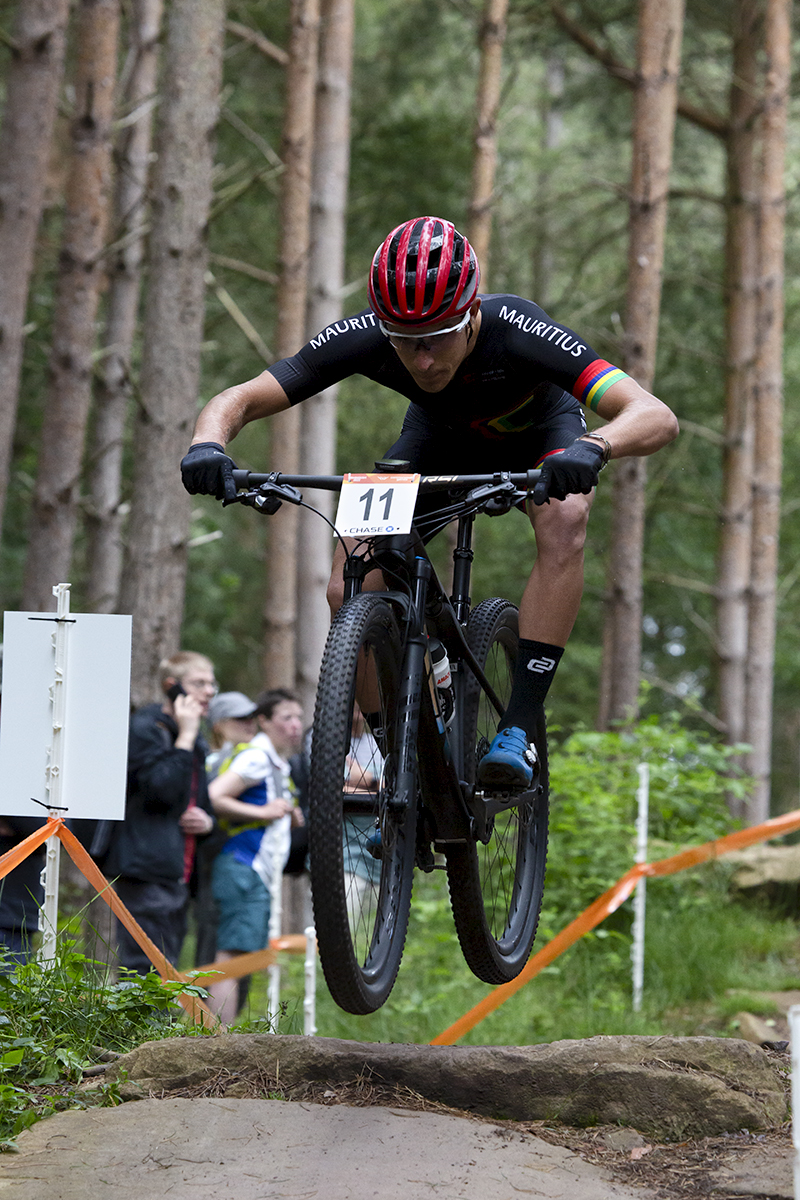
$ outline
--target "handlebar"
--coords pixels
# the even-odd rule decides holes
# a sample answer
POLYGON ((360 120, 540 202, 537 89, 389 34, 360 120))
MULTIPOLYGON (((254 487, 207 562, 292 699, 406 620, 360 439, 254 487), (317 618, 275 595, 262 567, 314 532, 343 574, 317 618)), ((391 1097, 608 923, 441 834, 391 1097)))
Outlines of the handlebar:
MULTIPOLYGON (((527 492, 533 489, 541 474, 538 468, 519 473, 499 472, 477 475, 450 475, 420 476, 420 492, 430 492, 463 489, 504 484, 510 484, 521 491, 527 492)), ((340 491, 345 476, 341 475, 291 475, 278 472, 265 474, 236 469, 232 472, 234 481, 238 489, 256 487, 270 483, 277 486, 300 487, 330 491, 340 491)))

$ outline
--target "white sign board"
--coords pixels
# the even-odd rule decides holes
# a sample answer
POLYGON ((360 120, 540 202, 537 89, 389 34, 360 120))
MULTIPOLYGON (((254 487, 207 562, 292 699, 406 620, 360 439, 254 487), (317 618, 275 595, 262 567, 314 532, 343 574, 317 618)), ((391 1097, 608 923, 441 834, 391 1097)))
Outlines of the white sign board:
MULTIPOLYGON (((66 617, 67 655, 64 677, 65 699, 60 805, 66 809, 63 817, 120 820, 124 818, 130 702, 131 616, 71 613, 66 617)), ((56 614, 9 612, 4 613, 2 706, 0 710, 0 815, 46 816, 46 811, 34 799, 47 805, 47 765, 53 734, 53 710, 51 692, 55 678, 54 632, 57 627, 56 614)))

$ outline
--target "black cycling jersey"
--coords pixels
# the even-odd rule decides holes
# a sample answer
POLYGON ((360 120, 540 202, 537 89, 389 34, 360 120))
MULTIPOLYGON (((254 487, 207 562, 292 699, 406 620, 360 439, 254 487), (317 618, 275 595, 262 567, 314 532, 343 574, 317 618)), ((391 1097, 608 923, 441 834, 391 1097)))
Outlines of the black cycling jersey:
POLYGON ((482 319, 475 346, 446 387, 434 394, 419 389, 383 333, 370 309, 326 327, 296 354, 268 368, 294 404, 320 392, 344 378, 358 373, 407 397, 434 424, 444 429, 468 431, 492 440, 547 424, 553 417, 580 411, 577 400, 594 408, 607 387, 626 375, 599 356, 567 326, 553 322, 537 304, 510 294, 481 295, 482 319))

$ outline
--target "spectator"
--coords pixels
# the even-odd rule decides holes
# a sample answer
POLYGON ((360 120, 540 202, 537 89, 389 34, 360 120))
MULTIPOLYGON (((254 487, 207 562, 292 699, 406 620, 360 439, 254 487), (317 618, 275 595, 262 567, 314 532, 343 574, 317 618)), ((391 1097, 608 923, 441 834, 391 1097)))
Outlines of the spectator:
MULTIPOLYGON (((214 827, 205 774, 206 741, 200 736, 200 724, 216 691, 213 665, 204 655, 181 650, 161 663, 160 674, 164 702, 139 709, 131 717, 125 820, 114 824, 102 865, 124 904, 169 961, 177 965, 185 934, 190 880, 193 869, 197 839, 207 837, 214 827)), ((145 975, 151 967, 150 961, 123 925, 117 922, 118 954, 121 965, 145 975)))
POLYGON ((209 704, 208 719, 212 734, 212 749, 206 760, 206 771, 209 782, 219 773, 220 764, 229 759, 233 748, 250 742, 258 730, 256 719, 257 704, 241 692, 223 692, 215 696, 209 704))
MULTIPOLYGON (((225 692, 217 695, 210 702, 207 716, 211 729, 212 750, 206 759, 206 775, 208 783, 229 763, 235 752, 250 741, 257 731, 255 702, 240 692, 225 692)), ((202 966, 214 961, 216 954, 218 917, 212 889, 213 862, 226 841, 226 832, 217 825, 213 834, 198 844, 193 894, 196 929, 195 966, 202 966)))
MULTIPOLYGON (((29 961, 34 954, 32 939, 39 927, 39 914, 44 902, 44 890, 41 880, 41 873, 45 864, 46 846, 42 845, 34 851, 21 863, 0 880, 0 956, 0 970, 9 971, 15 966, 29 961)), ((0 855, 6 853, 43 825, 46 818, 15 816, 0 817, 0 855)))
MULTIPOLYGON (((226 961, 240 954, 263 949, 269 942, 270 890, 277 861, 281 871, 289 854, 291 824, 303 822, 302 812, 295 805, 288 758, 299 749, 302 732, 302 708, 292 693, 281 688, 260 694, 257 711, 258 732, 247 746, 240 750, 208 786, 215 813, 229 836, 215 861, 212 873, 213 892, 219 916, 217 961, 226 961)), ((235 979, 222 979, 209 985, 213 1009, 227 1025, 235 1019, 242 993, 235 979)))

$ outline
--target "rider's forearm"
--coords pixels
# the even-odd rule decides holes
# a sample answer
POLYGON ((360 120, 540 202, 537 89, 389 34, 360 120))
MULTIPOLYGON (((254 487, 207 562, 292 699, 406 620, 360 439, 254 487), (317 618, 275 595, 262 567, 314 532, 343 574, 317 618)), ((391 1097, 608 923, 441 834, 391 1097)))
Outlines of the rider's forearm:
POLYGON ((202 411, 195 426, 192 443, 214 442, 225 446, 251 421, 270 416, 289 407, 289 401, 281 385, 266 371, 253 379, 226 389, 211 399, 202 411))
POLYGON ((613 395, 615 388, 608 389, 609 403, 605 396, 598 410, 608 423, 598 427, 597 432, 611 447, 610 458, 651 455, 678 437, 679 429, 677 418, 668 406, 630 380, 626 380, 626 395, 620 404, 620 397, 613 395))

